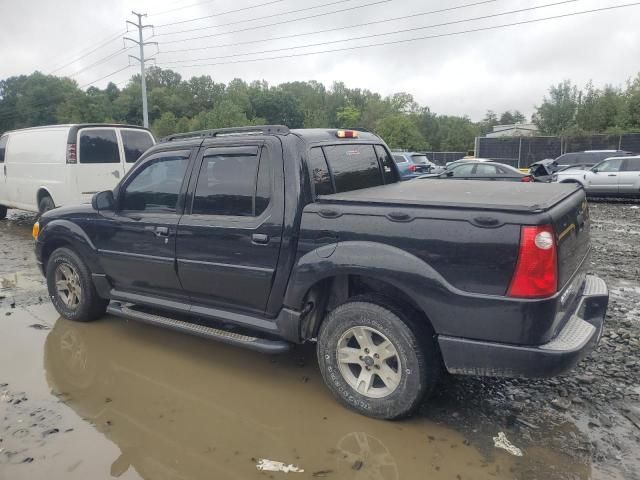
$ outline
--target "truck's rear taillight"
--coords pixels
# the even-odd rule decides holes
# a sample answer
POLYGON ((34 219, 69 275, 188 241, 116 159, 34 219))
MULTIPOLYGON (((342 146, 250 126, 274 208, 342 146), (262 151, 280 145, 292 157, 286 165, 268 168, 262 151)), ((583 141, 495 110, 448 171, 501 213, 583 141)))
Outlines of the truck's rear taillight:
POLYGON ((525 298, 541 298, 551 296, 556 293, 558 280, 557 249, 554 229, 548 225, 542 226, 522 226, 518 260, 507 294, 510 297, 525 298))
POLYGON ((76 164, 77 162, 77 155, 76 144, 67 144, 66 157, 66 163, 69 164, 76 164))

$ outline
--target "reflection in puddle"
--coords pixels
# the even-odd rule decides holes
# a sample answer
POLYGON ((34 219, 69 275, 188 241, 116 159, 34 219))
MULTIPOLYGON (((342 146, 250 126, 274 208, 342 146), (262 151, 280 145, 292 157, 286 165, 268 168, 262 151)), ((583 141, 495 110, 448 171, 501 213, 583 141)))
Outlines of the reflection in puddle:
POLYGON ((302 478, 325 477, 364 480, 390 480, 424 478, 512 478, 513 458, 497 453, 498 463, 489 463, 457 433, 420 418, 404 422, 388 422, 369 419, 353 413, 338 405, 326 390, 317 371, 312 348, 299 349, 291 354, 274 358, 170 332, 111 319, 89 324, 78 324, 60 319, 45 340, 45 367, 49 384, 79 416, 90 422, 120 449, 121 455, 111 460, 110 474, 116 476, 133 471, 145 479, 201 478, 240 479, 257 477, 256 462, 260 457, 297 465, 305 469, 305 474, 289 474, 302 478))

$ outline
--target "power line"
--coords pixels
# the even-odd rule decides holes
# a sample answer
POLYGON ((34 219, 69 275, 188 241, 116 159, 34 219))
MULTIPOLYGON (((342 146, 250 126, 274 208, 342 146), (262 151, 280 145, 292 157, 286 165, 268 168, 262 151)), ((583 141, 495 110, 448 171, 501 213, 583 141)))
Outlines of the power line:
POLYGON ((205 50, 209 49, 244 45, 299 37, 313 35, 335 31, 343 30, 402 20, 439 13, 466 8, 497 2, 498 0, 485 0, 477 2, 451 7, 408 15, 346 26, 335 27, 327 29, 310 32, 301 33, 263 39, 238 42, 200 47, 195 47, 184 49, 164 50, 162 54, 182 52, 197 50, 205 50))
POLYGON ((106 41, 102 42, 94 48, 72 60, 48 72, 49 76, 50 75, 82 59, 95 52, 101 48, 107 45, 123 35, 127 31, 121 31, 115 35, 110 37, 106 41))
POLYGON ((124 67, 109 74, 103 76, 97 79, 79 86, 81 89, 85 87, 89 86, 102 80, 108 78, 121 72, 131 67, 132 67, 132 65, 128 65, 124 67))
MULTIPOLYGON (((270 5, 277 3, 280 3, 285 0, 271 0, 264 3, 227 11, 201 17, 185 20, 163 24, 157 25, 156 28, 163 28, 163 27, 181 24, 193 22, 204 19, 211 18, 228 14, 240 12, 270 5)), ((343 0, 346 1, 353 1, 351 0, 343 0)))
MULTIPOLYGON (((389 2, 393 0, 377 0, 377 1, 366 3, 352 7, 348 7, 334 10, 329 12, 325 12, 289 20, 286 20, 275 22, 268 24, 255 26, 218 33, 187 38, 183 39, 169 40, 163 41, 163 44, 167 44, 176 43, 215 37, 248 31, 255 31, 255 30, 268 27, 294 23, 299 21, 322 17, 334 14, 377 5, 389 2)), ((209 27, 205 29, 217 28, 239 23, 240 22, 232 22, 232 23, 217 25, 209 27)), ((257 20, 264 17, 259 17, 246 20, 244 21, 250 21, 257 20)))
POLYGON ((149 16, 153 16, 153 17, 162 15, 176 11, 204 4, 211 3, 218 0, 206 0, 200 2, 194 3, 180 7, 178 7, 166 10, 159 12, 149 14, 149 16))
POLYGON ((122 52, 129 50, 134 47, 128 48, 124 47, 100 59, 95 62, 84 67, 70 74, 66 75, 68 77, 73 77, 87 70, 103 63, 115 57, 122 52))
POLYGON ((455 36, 471 33, 494 30, 508 27, 528 24, 539 23, 545 21, 582 15, 618 9, 640 5, 640 1, 635 3, 624 4, 552 16, 510 23, 446 33, 377 43, 365 45, 345 47, 320 51, 260 58, 255 59, 235 60, 203 64, 182 65, 181 68, 191 68, 207 66, 214 66, 255 62, 300 57, 369 48, 407 43, 424 40, 455 36))
POLYGON ((189 60, 180 60, 164 62, 170 64, 212 60, 227 58, 232 58, 291 50, 314 47, 361 40, 422 30, 486 19, 492 18, 561 5, 570 3, 574 3, 581 0, 563 0, 563 1, 542 5, 493 14, 477 17, 419 27, 398 30, 390 32, 373 34, 343 39, 296 46, 265 50, 256 52, 240 53, 213 57, 201 58, 197 58, 189 60))

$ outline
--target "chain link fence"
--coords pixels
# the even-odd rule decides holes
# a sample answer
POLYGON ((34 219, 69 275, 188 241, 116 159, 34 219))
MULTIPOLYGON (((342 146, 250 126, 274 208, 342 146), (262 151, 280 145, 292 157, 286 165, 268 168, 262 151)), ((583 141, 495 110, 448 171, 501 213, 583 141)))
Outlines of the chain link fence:
POLYGON ((634 152, 640 152, 640 133, 629 133, 620 135, 596 135, 577 137, 540 136, 536 137, 502 137, 494 138, 480 137, 476 138, 476 146, 475 150, 477 158, 487 158, 521 168, 525 168, 537 161, 549 158, 556 158, 564 153, 577 152, 588 150, 624 150, 634 152))

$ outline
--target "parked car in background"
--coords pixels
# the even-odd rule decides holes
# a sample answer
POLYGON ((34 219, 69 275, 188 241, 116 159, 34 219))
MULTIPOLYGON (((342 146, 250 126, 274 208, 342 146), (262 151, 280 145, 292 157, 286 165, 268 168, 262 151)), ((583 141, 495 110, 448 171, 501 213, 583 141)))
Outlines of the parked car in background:
POLYGON ((569 169, 557 172, 554 176, 554 181, 561 183, 577 183, 583 186, 588 195, 595 196, 623 196, 640 197, 640 156, 626 156, 609 158, 588 169, 569 169))
POLYGON ((566 153, 556 158, 555 161, 558 171, 564 167, 571 167, 579 165, 593 166, 607 158, 634 155, 630 152, 621 150, 590 150, 586 151, 566 153))
POLYGON ((285 352, 293 343, 316 342, 318 364, 328 388, 342 403, 362 414, 387 419, 411 415, 435 387, 443 367, 451 373, 523 377, 552 376, 568 371, 596 345, 603 331, 609 290, 601 279, 587 274, 590 245, 588 205, 583 190, 574 185, 543 185, 433 180, 427 189, 422 181, 401 182, 387 147, 379 137, 367 132, 327 129, 291 130, 281 125, 215 130, 176 135, 148 150, 114 190, 97 193, 90 204, 48 211, 34 226, 35 250, 53 305, 62 316, 77 321, 90 321, 111 314, 267 353, 285 352))
POLYGON ((391 153, 396 164, 402 180, 415 178, 423 174, 431 173, 432 169, 436 167, 434 163, 430 161, 424 153, 410 152, 399 152, 395 151, 391 153))
POLYGON ((88 202, 96 192, 114 187, 139 157, 156 142, 153 136, 148 130, 136 126, 108 124, 74 124, 36 127, 6 132, 0 137, 0 218, 5 218, 7 208, 15 208, 42 213, 55 207, 70 204, 88 202))
POLYGON ((466 160, 449 166, 447 170, 439 174, 431 175, 424 175, 419 178, 424 179, 445 179, 468 180, 510 181, 523 182, 530 182, 535 180, 531 174, 524 173, 508 165, 482 160, 466 160))
MULTIPOLYGON (((540 161, 532 163, 526 171, 536 179, 536 181, 549 183, 549 182, 553 181, 553 174, 558 171, 558 167, 557 162, 553 159, 545 159, 540 161)), ((521 169, 518 170, 522 171, 521 169)))

